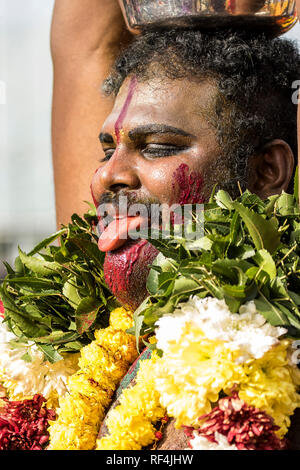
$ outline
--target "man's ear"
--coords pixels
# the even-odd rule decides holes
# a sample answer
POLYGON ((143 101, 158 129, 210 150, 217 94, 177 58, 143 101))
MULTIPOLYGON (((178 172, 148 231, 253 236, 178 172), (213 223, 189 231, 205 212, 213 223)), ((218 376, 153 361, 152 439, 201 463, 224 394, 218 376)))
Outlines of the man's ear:
POLYGON ((251 192, 255 193, 263 199, 275 194, 279 194, 283 191, 287 191, 288 188, 293 175, 295 162, 293 153, 288 143, 280 139, 274 139, 265 145, 260 153, 251 158, 249 164, 249 182, 248 187, 251 192))

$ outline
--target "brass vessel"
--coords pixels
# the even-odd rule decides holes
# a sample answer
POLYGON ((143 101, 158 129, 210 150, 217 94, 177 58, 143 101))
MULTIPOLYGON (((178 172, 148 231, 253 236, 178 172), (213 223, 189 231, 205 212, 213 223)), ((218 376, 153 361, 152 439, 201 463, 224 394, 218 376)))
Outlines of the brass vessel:
POLYGON ((297 21, 295 0, 173 0, 119 0, 127 25, 131 32, 136 33, 151 27, 162 28, 182 27, 214 30, 229 27, 254 32, 263 32, 271 36, 279 36, 293 27, 297 21))

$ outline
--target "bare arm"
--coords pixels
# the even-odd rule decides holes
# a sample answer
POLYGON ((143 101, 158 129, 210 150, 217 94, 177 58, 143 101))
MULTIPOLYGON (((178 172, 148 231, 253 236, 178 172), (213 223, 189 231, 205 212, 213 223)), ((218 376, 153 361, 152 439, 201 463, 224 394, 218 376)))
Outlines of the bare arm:
POLYGON ((52 113, 52 145, 56 203, 57 225, 69 222, 71 214, 75 212, 82 213, 88 206, 82 201, 91 199, 89 186, 94 171, 101 156, 101 152, 98 137, 102 124, 112 108, 113 99, 102 96, 100 90, 102 81, 106 77, 111 65, 119 51, 121 42, 125 43, 130 39, 117 0, 56 0, 53 15, 51 34, 51 48, 54 71, 54 79, 52 113))

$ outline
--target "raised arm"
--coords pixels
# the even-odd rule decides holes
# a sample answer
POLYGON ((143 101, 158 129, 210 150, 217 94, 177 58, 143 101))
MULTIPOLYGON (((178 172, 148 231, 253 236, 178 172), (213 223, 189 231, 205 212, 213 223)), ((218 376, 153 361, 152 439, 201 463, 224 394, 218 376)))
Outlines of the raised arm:
POLYGON ((98 137, 102 125, 113 104, 111 99, 101 95, 101 84, 120 48, 120 44, 128 42, 130 37, 125 25, 117 0, 56 0, 53 15, 51 34, 51 48, 54 71, 53 106, 52 113, 52 145, 56 203, 57 224, 68 223, 73 212, 83 213, 87 208, 83 200, 91 200, 89 188, 92 175, 97 167, 97 160, 102 157, 98 137))

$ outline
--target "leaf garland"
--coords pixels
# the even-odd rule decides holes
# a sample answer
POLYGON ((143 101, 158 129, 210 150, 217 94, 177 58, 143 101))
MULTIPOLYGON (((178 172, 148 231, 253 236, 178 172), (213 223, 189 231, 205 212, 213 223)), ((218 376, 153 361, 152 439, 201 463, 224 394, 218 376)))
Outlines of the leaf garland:
POLYGON ((161 252, 152 265, 148 279, 149 296, 135 315, 135 324, 133 331, 137 336, 154 331, 156 321, 164 314, 171 313, 178 304, 187 300, 191 294, 202 297, 213 296, 220 299, 224 299, 232 312, 237 312, 240 306, 247 301, 254 300, 258 310, 272 325, 286 327, 290 337, 300 338, 300 214, 297 195, 283 193, 262 201, 258 196, 246 191, 234 201, 227 192, 220 190, 204 206, 204 233, 202 238, 191 241, 171 234, 166 238, 163 233, 155 234, 155 240, 149 239, 161 252))
MULTIPOLYGON (((236 312, 243 303, 253 299, 258 310, 272 325, 286 327, 290 337, 300 338, 300 214, 297 195, 283 193, 263 200, 247 191, 234 201, 225 190, 211 196, 209 203, 204 204, 204 235, 192 241, 172 230, 167 234, 153 229, 149 240, 160 252, 151 268, 147 283, 149 295, 134 314, 134 327, 129 331, 136 336, 138 346, 140 336, 153 332, 157 321, 161 316, 172 312, 179 303, 187 300, 191 295, 210 296, 225 300, 232 312, 236 312)), ((20 249, 13 268, 6 262, 7 275, 0 286, 0 294, 5 310, 5 322, 18 338, 15 343, 33 341, 43 352, 46 359, 54 362, 61 359, 63 352, 76 352, 94 339, 94 329, 108 326, 109 314, 118 304, 104 283, 103 266, 105 254, 99 251, 93 225, 98 222, 94 208, 81 218, 76 214, 72 215, 71 223, 41 242, 27 254, 20 249)), ((198 221, 194 213, 194 224, 198 221)))
POLYGON ((42 241, 27 254, 19 248, 19 256, 16 258, 14 268, 5 263, 7 274, 0 287, 0 297, 3 301, 5 312, 5 321, 10 329, 17 337, 19 342, 33 341, 44 354, 44 358, 54 363, 62 358, 61 354, 67 352, 77 352, 85 345, 94 340, 94 329, 108 326, 109 314, 118 304, 104 282, 103 269, 104 253, 100 252, 97 246, 97 237, 92 227, 97 223, 96 211, 92 208, 82 218, 75 214, 71 217, 71 223, 63 227, 59 231, 42 241))

